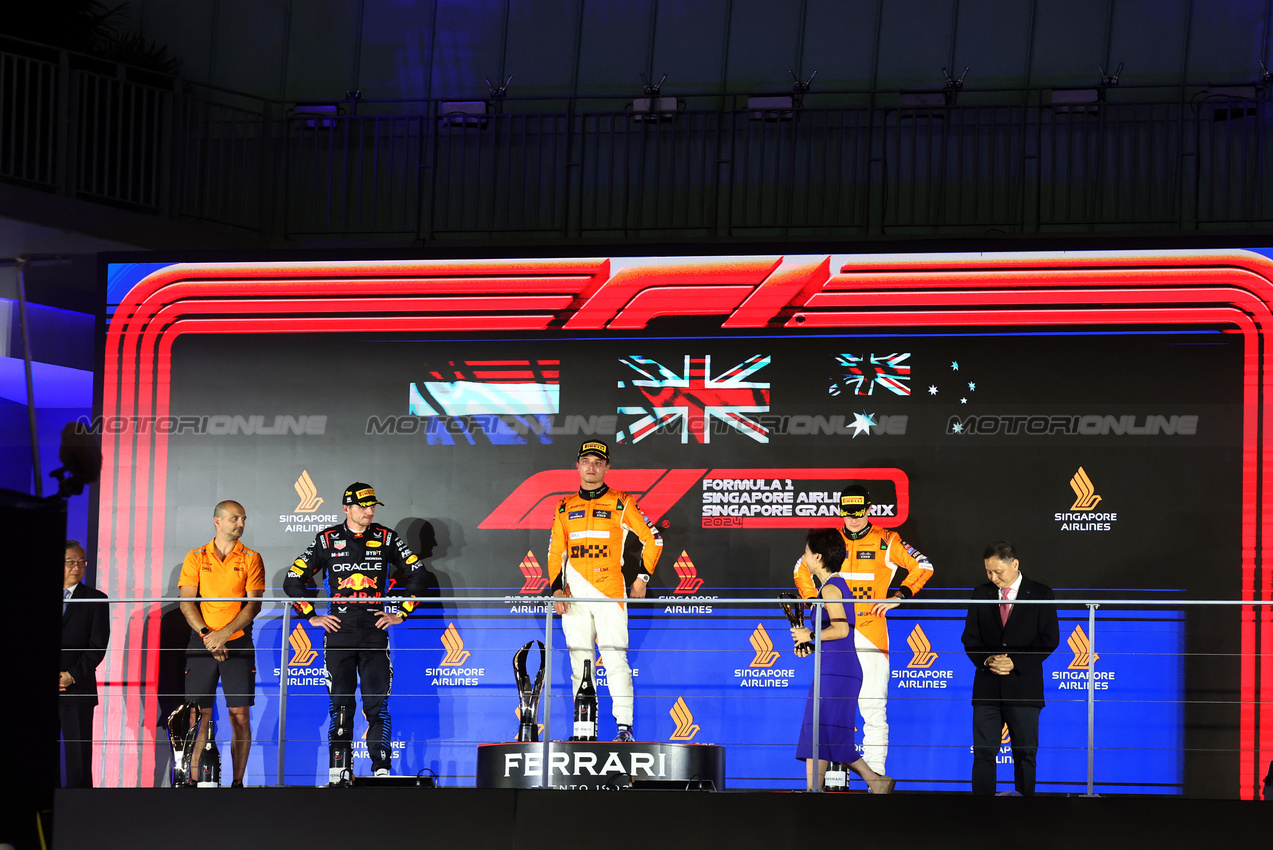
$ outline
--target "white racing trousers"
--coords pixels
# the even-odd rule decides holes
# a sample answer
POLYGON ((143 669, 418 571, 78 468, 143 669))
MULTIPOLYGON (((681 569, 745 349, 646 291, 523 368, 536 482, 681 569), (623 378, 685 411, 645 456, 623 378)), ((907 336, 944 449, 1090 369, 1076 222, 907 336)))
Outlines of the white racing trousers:
MULTIPOLYGON (((584 660, 592 660, 595 664, 594 641, 600 651, 615 720, 618 725, 632 726, 633 720, 633 688, 631 670, 627 660, 628 638, 628 611, 624 602, 580 602, 573 599, 568 600, 567 612, 562 617, 562 628, 572 665, 572 697, 577 692, 582 679, 584 660)), ((565 578, 572 597, 604 597, 603 593, 584 578, 571 565, 565 567, 565 578)), ((597 672, 594 668, 594 686, 597 672)))
POLYGON ((871 641, 855 630, 854 635, 856 648, 863 675, 858 705, 863 721, 863 757, 870 768, 877 773, 884 774, 889 740, 889 731, 886 710, 890 671, 890 667, 887 652, 876 647, 871 641))

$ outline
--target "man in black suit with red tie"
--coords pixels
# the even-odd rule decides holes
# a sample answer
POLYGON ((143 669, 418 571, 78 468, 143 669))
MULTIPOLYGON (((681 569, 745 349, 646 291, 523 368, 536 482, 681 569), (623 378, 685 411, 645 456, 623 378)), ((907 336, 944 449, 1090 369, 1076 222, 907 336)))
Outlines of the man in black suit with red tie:
POLYGON ((1039 716, 1044 705, 1043 662, 1059 645, 1059 625, 1055 605, 1018 604, 1025 600, 1054 600, 1052 588, 1022 576, 1013 546, 1006 541, 989 544, 982 553, 989 582, 974 589, 972 599, 999 599, 999 605, 984 604, 970 607, 961 641, 976 670, 973 686, 974 732, 973 794, 994 796, 996 788, 996 759, 1005 723, 1011 737, 1016 791, 1023 796, 1034 795, 1039 716))
POLYGON ((59 714, 65 750, 66 788, 92 787, 92 735, 93 717, 98 698, 95 670, 104 658, 109 638, 109 617, 107 604, 67 603, 67 599, 106 599, 105 594, 81 583, 87 562, 84 549, 75 541, 67 541, 65 553, 64 588, 59 683, 59 714))

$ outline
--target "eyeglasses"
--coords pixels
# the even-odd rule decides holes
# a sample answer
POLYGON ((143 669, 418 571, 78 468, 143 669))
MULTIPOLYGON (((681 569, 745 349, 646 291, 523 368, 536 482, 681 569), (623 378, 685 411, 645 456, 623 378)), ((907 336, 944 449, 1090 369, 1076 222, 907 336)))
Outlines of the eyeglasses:
POLYGON ((65 559, 65 565, 70 566, 83 566, 87 564, 87 560, 83 559, 69 559, 65 559))

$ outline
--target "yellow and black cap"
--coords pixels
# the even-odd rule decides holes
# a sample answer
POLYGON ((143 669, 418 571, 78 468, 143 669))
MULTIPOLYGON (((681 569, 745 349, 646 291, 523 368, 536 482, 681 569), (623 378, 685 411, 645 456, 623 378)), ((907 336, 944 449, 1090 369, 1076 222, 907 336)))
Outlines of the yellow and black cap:
POLYGON ((355 482, 345 489, 342 501, 342 505, 357 505, 361 506, 384 505, 384 503, 378 500, 374 490, 371 485, 361 482, 355 482))
POLYGON ((842 491, 840 498, 840 514, 844 517, 861 517, 866 516, 872 503, 869 493, 865 488, 859 485, 850 485, 842 491))
POLYGON ((583 442, 579 450, 578 458, 590 454, 599 457, 609 463, 609 449, 606 442, 598 440, 589 440, 583 442))

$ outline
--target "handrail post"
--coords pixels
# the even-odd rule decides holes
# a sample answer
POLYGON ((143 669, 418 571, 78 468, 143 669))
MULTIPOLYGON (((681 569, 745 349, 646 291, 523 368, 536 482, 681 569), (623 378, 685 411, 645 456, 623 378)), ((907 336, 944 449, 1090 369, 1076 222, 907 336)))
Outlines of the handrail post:
POLYGON ((1087 762, 1087 793, 1083 796, 1092 797, 1099 796, 1094 793, 1095 707, 1094 667, 1096 655, 1096 623, 1095 614, 1099 603, 1089 603, 1088 656, 1088 672, 1087 691, 1088 713, 1087 723, 1088 729, 1087 762))
POLYGON ((546 620, 544 669, 545 685, 543 693, 544 716, 541 765, 541 787, 548 788, 550 781, 549 761, 551 756, 551 734, 552 660, 552 647, 554 604, 550 595, 546 611, 546 620))
POLYGON ((820 678, 822 645, 821 628, 822 613, 821 600, 813 600, 814 632, 814 645, 815 649, 814 670, 811 744, 813 764, 812 770, 816 792, 822 792, 821 784, 816 781, 818 773, 817 769, 819 750, 820 696, 820 678))
POLYGON ((278 740, 276 785, 280 787, 285 786, 285 759, 287 712, 287 686, 288 672, 287 659, 288 633, 291 605, 284 603, 280 642, 279 708, 278 713, 278 740))

